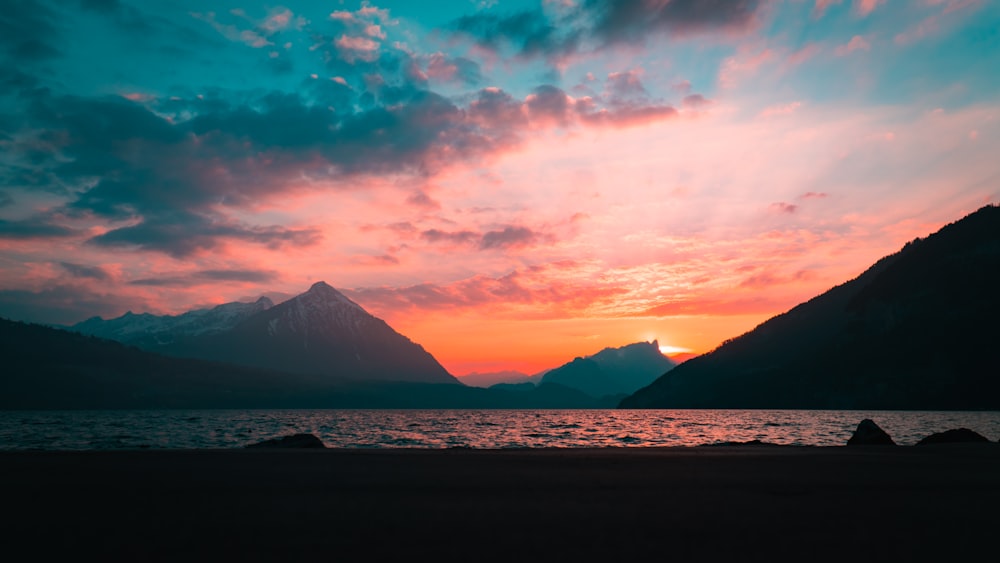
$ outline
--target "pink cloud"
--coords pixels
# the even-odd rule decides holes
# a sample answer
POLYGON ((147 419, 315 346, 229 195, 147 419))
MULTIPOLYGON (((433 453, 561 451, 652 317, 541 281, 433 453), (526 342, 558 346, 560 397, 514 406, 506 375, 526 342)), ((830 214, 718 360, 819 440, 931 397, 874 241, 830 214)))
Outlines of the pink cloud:
POLYGON ((869 51, 871 46, 869 42, 863 37, 858 35, 854 35, 849 42, 836 48, 834 53, 838 56, 844 56, 855 51, 869 51))
POLYGON ((833 5, 840 4, 842 0, 816 0, 813 11, 813 17, 817 19, 822 17, 825 13, 828 8, 833 5))
POLYGON ((798 205, 788 203, 784 202, 771 203, 770 208, 771 210, 779 213, 794 214, 798 209, 798 205))
POLYGON ((885 3, 885 0, 855 0, 855 10, 860 16, 865 17, 874 11, 879 4, 885 3))
POLYGON ((774 50, 767 48, 753 50, 751 47, 741 47, 737 54, 724 60, 717 75, 721 87, 728 88, 734 87, 738 79, 755 74, 761 66, 776 59, 778 55, 774 50))
POLYGON ((428 62, 427 69, 427 77, 442 81, 451 81, 455 79, 458 72, 458 67, 453 63, 442 53, 438 52, 431 55, 428 62))
POLYGON ((335 40, 335 45, 342 49, 356 51, 371 52, 375 51, 379 48, 380 43, 365 37, 358 37, 343 35, 341 37, 335 40))
POLYGON ((767 107, 758 114, 758 117, 765 118, 773 117, 777 116, 790 115, 800 108, 804 104, 800 101, 796 101, 785 104, 780 104, 767 107))

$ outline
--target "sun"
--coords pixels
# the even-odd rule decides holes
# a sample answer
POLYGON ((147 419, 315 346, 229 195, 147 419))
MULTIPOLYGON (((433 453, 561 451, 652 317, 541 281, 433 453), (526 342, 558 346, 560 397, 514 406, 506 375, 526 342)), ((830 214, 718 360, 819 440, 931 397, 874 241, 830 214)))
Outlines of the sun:
POLYGON ((660 353, 668 356, 673 354, 688 353, 693 351, 691 349, 675 346, 660 344, 659 349, 660 353))

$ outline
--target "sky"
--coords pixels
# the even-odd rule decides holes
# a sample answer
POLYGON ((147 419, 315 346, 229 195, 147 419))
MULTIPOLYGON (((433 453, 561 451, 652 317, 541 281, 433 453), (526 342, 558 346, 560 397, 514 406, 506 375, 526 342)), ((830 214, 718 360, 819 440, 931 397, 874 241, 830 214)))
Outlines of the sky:
POLYGON ((702 353, 811 297, 858 275, 875 261, 1000 197, 1000 2, 985 0, 523 0, 256 2, 91 0, 18 0, 0 12, 0 317, 61 325, 133 311, 168 314, 266 295, 284 299, 324 280, 428 350, 454 375, 514 369, 530 374, 609 347, 656 339, 666 353, 702 353))

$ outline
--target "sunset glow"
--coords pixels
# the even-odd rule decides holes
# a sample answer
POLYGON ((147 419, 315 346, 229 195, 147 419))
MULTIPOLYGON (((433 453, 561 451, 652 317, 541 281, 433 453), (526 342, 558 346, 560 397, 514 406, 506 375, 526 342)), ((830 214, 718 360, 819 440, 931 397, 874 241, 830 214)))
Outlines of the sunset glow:
POLYGON ((64 4, 20 1, 0 29, 0 317, 63 324, 139 311, 168 314, 267 294, 279 301, 324 280, 430 352, 453 374, 509 370, 533 373, 609 347, 656 339, 665 355, 701 353, 858 274, 881 257, 988 203, 1000 201, 1000 3, 971 0, 669 2, 553 1, 260 3, 96 1, 64 4))

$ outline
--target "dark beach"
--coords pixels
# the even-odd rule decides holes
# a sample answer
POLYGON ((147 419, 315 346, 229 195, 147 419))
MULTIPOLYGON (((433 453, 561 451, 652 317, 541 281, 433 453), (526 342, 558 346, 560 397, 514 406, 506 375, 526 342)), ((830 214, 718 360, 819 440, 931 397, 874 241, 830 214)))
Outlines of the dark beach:
POLYGON ((67 452, 0 452, 0 476, 4 485, 5 543, 11 553, 32 553, 31 560, 212 561, 518 560, 522 561, 607 560, 860 561, 977 560, 994 551, 1000 501, 1000 445, 993 443, 890 447, 831 447, 719 446, 714 447, 502 450, 211 450, 67 452))

